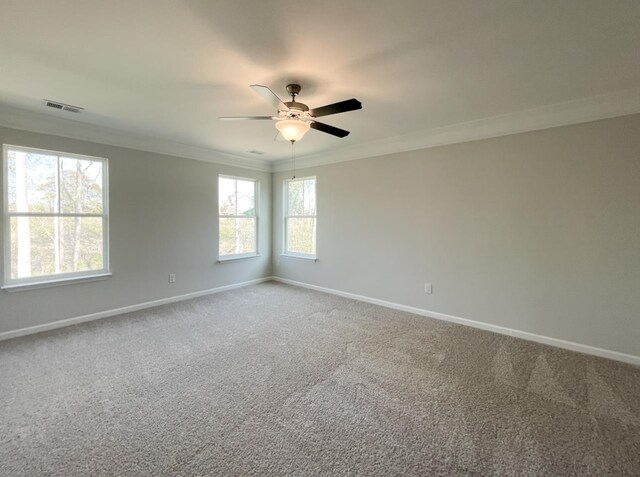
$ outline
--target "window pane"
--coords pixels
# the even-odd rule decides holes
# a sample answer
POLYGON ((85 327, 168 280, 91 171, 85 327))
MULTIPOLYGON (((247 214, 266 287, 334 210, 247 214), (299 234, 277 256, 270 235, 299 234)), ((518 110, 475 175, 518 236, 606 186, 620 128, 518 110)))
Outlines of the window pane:
POLYGON ((60 265, 60 273, 67 273, 103 269, 103 219, 99 217, 65 217, 59 219, 59 228, 58 235, 60 243, 59 259, 60 265))
POLYGON ((11 217, 10 224, 11 252, 11 279, 24 278, 103 269, 103 219, 99 217, 11 217))
POLYGON ((303 180, 303 215, 307 215, 316 216, 316 198, 315 183, 315 179, 308 180, 303 180))
POLYGON ((315 255, 316 251, 316 218, 297 218, 293 217, 287 219, 287 252, 307 254, 315 255))
POLYGON ((291 181, 287 183, 288 201, 288 215, 303 215, 304 210, 303 193, 303 181, 291 181))
POLYGON ((10 217, 11 279, 34 277, 54 274, 56 270, 56 257, 54 244, 56 240, 55 229, 55 218, 49 217, 10 217))
POLYGON ((220 177, 219 178, 218 188, 219 196, 218 200, 219 208, 219 215, 237 215, 236 202, 236 180, 220 177))
POLYGON ((221 217, 219 221, 219 256, 249 253, 256 253, 256 218, 229 218, 221 217))
POLYGON ((237 215, 241 215, 249 217, 255 216, 255 197, 256 183, 252 181, 237 180, 237 215))
POLYGON ((42 154, 29 153, 10 149, 7 154, 8 206, 10 212, 40 212, 51 213, 56 211, 57 203, 57 156, 42 154))
POLYGON ((60 167, 61 171, 60 184, 61 192, 61 211, 65 213, 76 213, 101 214, 103 210, 103 193, 102 189, 103 179, 103 163, 99 161, 82 160, 78 159, 61 157, 61 163, 60 167))
POLYGON ((288 182, 288 215, 293 216, 316 216, 316 206, 315 179, 307 179, 288 182))

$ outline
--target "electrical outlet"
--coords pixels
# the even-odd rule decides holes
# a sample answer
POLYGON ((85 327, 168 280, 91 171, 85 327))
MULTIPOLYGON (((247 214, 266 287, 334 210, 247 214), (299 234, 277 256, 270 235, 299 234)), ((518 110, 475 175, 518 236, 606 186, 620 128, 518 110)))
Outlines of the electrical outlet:
POLYGON ((174 273, 170 273, 169 276, 168 282, 171 283, 175 283, 176 279, 176 274, 174 273))
POLYGON ((433 293, 432 284, 430 283, 425 283, 424 286, 424 293, 427 294, 431 294, 433 293))

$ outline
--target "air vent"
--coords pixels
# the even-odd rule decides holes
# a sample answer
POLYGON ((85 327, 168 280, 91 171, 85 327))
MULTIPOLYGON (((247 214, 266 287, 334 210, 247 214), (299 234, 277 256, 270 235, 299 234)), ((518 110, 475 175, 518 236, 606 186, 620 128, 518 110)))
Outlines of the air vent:
POLYGON ((248 151, 248 153, 256 155, 263 155, 264 153, 263 151, 255 150, 252 150, 248 151))
POLYGON ((73 113, 79 113, 84 110, 84 108, 67 104, 44 99, 43 102, 44 106, 49 107, 55 109, 73 113))

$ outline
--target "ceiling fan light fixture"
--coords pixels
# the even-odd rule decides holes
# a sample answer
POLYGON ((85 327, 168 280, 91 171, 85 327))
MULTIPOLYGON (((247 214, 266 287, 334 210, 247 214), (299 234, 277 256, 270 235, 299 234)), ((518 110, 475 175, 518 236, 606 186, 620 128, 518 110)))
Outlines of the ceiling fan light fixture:
POLYGON ((288 141, 293 142, 299 141, 306 133, 310 128, 310 124, 306 122, 299 120, 291 119, 276 121, 276 127, 279 131, 282 136, 288 141))

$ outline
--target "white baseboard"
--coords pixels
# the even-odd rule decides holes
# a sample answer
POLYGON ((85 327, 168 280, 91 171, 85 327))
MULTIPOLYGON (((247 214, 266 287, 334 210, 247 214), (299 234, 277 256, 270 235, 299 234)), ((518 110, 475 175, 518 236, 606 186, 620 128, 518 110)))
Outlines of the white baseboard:
POLYGON ((261 278, 214 288, 166 298, 151 301, 76 317, 60 320, 53 322, 0 333, 0 341, 64 327, 95 320, 144 309, 177 302, 217 293, 273 280, 273 276, 261 278))
POLYGON ((275 281, 340 296, 389 308, 407 312, 423 316, 468 326, 523 339, 582 353, 610 359, 640 366, 640 356, 633 355, 595 347, 578 343, 526 332, 450 315, 382 300, 324 287, 278 277, 271 277, 275 281))
POLYGON ((640 356, 633 355, 531 333, 446 314, 351 293, 274 276, 261 278, 167 298, 137 304, 43 324, 0 333, 0 341, 64 327, 158 306, 177 302, 269 281, 275 281, 327 293, 431 318, 452 322, 497 333, 574 351, 628 363, 640 366, 640 356))

